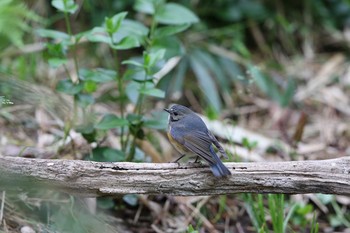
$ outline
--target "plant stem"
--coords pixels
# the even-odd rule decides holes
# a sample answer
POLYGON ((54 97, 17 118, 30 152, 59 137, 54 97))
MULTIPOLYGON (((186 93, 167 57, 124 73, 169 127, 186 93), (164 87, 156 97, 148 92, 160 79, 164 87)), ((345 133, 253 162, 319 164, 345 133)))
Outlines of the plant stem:
MULTIPOLYGON (((121 118, 124 118, 124 99, 123 101, 124 96, 123 79, 123 78, 119 71, 119 64, 118 55, 116 50, 112 48, 112 53, 115 60, 115 66, 117 83, 119 95, 119 101, 121 118)), ((121 128, 120 142, 122 150, 123 151, 127 150, 126 149, 127 141, 124 141, 124 127, 121 128)), ((114 43, 113 40, 113 35, 111 34, 109 34, 111 41, 112 45, 114 43)))
POLYGON ((77 83, 79 83, 79 69, 77 57, 77 42, 75 38, 72 33, 71 27, 68 14, 67 12, 64 12, 64 16, 67 29, 67 31, 70 37, 70 40, 74 39, 73 48, 73 57, 75 69, 77 77, 77 83))

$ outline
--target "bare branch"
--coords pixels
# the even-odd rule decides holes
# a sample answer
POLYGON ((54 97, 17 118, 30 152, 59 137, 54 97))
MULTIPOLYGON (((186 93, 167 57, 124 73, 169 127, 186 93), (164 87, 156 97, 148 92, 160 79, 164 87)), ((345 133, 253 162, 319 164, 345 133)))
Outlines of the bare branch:
POLYGON ((305 193, 350 194, 350 156, 331 160, 308 161, 271 162, 249 163, 225 163, 233 175, 227 178, 217 178, 213 176, 209 168, 205 165, 191 164, 161 163, 107 163, 72 160, 59 160, 31 159, 16 157, 0 157, 0 190, 21 190, 26 191, 32 189, 53 189, 76 195, 92 197, 133 193, 152 194, 187 195, 210 195, 251 192, 256 193, 279 193, 298 194, 305 193))

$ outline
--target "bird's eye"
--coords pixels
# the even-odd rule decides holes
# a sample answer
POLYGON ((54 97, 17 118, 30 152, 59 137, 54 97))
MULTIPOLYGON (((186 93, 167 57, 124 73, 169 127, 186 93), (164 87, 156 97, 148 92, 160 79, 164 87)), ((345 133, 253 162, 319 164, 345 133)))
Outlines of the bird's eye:
POLYGON ((179 114, 176 112, 172 113, 176 116, 179 114))

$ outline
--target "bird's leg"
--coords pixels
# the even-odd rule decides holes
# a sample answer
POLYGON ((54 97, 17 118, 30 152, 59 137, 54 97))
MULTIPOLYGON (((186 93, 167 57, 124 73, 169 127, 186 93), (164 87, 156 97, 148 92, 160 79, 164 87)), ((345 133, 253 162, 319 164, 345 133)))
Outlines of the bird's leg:
POLYGON ((185 155, 186 154, 182 154, 179 158, 172 162, 175 163, 179 163, 177 162, 185 156, 185 155))
POLYGON ((195 163, 199 163, 198 158, 199 160, 199 156, 197 156, 194 162, 195 163))

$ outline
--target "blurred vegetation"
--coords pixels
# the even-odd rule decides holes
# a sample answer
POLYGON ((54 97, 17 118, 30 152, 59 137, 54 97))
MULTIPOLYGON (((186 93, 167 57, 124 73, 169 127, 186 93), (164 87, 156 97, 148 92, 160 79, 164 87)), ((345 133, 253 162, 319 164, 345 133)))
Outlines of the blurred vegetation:
MULTIPOLYGON (((295 110, 312 112, 317 106, 303 109, 309 102, 298 101, 295 97, 297 90, 311 82, 304 77, 305 70, 291 69, 294 64, 313 61, 316 67, 333 54, 341 53, 347 57, 349 50, 348 32, 350 21, 350 4, 347 0, 274 1, 254 0, 184 1, 146 0, 124 1, 93 0, 77 1, 70 0, 30 1, 2 0, 0 6, 0 122, 2 131, 22 126, 33 137, 45 132, 55 136, 50 146, 58 156, 108 162, 117 161, 149 162, 157 160, 137 142, 141 140, 149 141, 160 154, 164 152, 156 133, 167 128, 167 114, 160 109, 174 102, 192 106, 197 111, 201 111, 211 119, 222 118, 223 114, 236 123, 245 122, 254 117, 270 126, 275 124, 267 112, 243 116, 232 110, 257 104, 262 99, 283 111, 295 110), (72 132, 81 133, 89 148, 79 148, 68 140, 73 139, 72 132), (40 115, 41 108, 45 110, 55 123, 44 127, 34 116, 40 115), (24 110, 19 113, 13 106, 23 106, 24 110), (115 135, 114 144, 110 142, 111 134, 115 135)), ((318 232, 321 227, 334 230, 342 230, 350 227, 349 205, 340 205, 333 196, 319 195, 315 206, 309 199, 299 202, 285 195, 247 195, 214 198, 198 209, 201 213, 220 229, 231 216, 231 230, 241 227, 246 232, 318 232), (326 205, 331 211, 327 214, 317 209, 326 205)), ((28 194, 34 196, 22 198, 20 193, 6 196, 7 205, 4 211, 13 211, 26 221, 7 219, 13 229, 28 224, 37 229, 46 229, 48 233, 57 230, 63 232, 92 232, 90 225, 101 226, 106 222, 111 225, 130 225, 133 232, 146 226, 151 231, 150 225, 158 220, 151 218, 136 195, 126 195, 121 198, 102 198, 97 201, 98 209, 108 210, 92 224, 93 214, 84 214, 85 204, 76 204, 75 198, 62 195, 28 194), (122 224, 111 220, 108 213, 127 220, 122 224), (141 211, 143 217, 137 222, 136 217, 141 211), (67 211, 61 215, 57 209, 67 211), (37 195, 42 200, 33 201, 37 195)), ((199 232, 209 228, 201 217, 190 222, 183 231, 199 232)), ((151 197, 150 201, 160 205, 174 205, 172 198, 162 197, 151 197)), ((251 152, 259 143, 245 137, 240 144, 251 152)), ((174 221, 186 217, 182 210, 168 210, 174 221)), ((283 138, 290 144, 300 142, 300 135, 293 138, 283 138)), ((332 83, 340 84, 340 75, 333 75, 332 83)), ((21 145, 37 143, 28 139, 21 145)), ((105 232, 114 231, 107 225, 105 232)), ((349 92, 349 83, 343 90, 349 92)), ((255 130, 262 130, 259 123, 255 130)))

